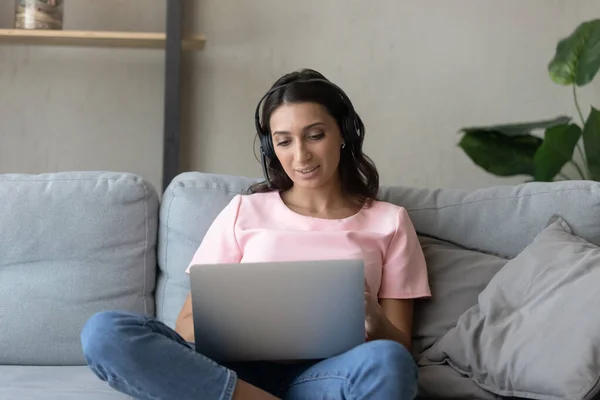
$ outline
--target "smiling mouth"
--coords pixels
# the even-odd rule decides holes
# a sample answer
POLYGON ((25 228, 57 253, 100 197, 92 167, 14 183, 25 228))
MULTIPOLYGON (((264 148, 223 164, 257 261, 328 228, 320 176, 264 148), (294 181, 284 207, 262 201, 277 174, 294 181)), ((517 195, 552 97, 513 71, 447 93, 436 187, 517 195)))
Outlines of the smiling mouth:
POLYGON ((295 171, 302 174, 308 174, 314 171, 320 167, 318 164, 317 166, 303 169, 297 170, 295 171))

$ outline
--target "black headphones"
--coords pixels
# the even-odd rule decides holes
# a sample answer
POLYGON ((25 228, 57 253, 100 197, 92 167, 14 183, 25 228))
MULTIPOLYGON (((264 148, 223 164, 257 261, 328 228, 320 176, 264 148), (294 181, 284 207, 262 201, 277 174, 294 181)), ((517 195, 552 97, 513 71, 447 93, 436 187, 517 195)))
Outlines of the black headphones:
POLYGON ((294 84, 298 84, 319 82, 324 83, 334 88, 339 94, 343 102, 347 107, 350 113, 341 120, 341 133, 345 143, 350 145, 351 149, 353 143, 360 141, 364 138, 364 124, 356 112, 350 100, 346 94, 340 87, 325 79, 308 79, 291 82, 274 87, 262 96, 257 105, 255 112, 255 124, 257 135, 260 141, 260 147, 263 173, 266 181, 270 187, 271 183, 268 172, 267 157, 269 160, 276 157, 272 138, 270 133, 262 129, 260 118, 260 109, 261 105, 266 98, 274 92, 283 88, 294 84))

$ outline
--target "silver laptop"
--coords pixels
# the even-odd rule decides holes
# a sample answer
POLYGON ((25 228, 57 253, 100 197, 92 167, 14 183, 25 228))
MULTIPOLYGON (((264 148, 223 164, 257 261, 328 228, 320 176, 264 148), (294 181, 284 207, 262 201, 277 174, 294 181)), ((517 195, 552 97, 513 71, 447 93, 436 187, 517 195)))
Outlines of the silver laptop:
POLYGON ((190 277, 196 349, 202 354, 219 362, 244 361, 308 360, 323 359, 342 353, 364 342, 365 338, 364 264, 362 260, 329 260, 321 261, 251 263, 207 265, 195 265, 190 268, 190 277))

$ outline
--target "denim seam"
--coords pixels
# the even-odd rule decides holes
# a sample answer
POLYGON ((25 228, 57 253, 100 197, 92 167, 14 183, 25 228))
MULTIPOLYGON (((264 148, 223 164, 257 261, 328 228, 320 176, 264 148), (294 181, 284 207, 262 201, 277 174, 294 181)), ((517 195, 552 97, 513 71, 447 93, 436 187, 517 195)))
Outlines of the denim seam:
MULTIPOLYGON (((232 370, 224 367, 213 360, 207 357, 206 361, 210 363, 215 367, 225 368, 227 375, 226 384, 219 398, 221 400, 231 400, 234 393, 237 380, 237 374, 232 370)), ((148 327, 152 329, 151 325, 157 323, 156 319, 150 316, 143 316, 142 325, 144 327, 148 327)), ((128 384, 138 393, 143 394, 147 394, 140 391, 128 384)), ((188 348, 195 353, 196 351, 187 344, 188 348)), ((118 380, 125 384, 126 384, 123 380, 115 376, 118 380)), ((159 400, 159 398, 153 397, 154 399, 159 400)))
POLYGON ((289 385, 288 389, 292 387, 300 384, 309 382, 314 381, 328 379, 337 379, 345 381, 347 385, 348 393, 352 395, 350 397, 350 399, 354 399, 357 397, 353 395, 351 393, 353 385, 347 383, 352 383, 352 380, 350 378, 340 375, 335 375, 329 374, 327 375, 307 377, 302 379, 303 380, 298 380, 289 385))
POLYGON ((136 394, 146 396, 144 397, 149 397, 156 400, 160 400, 161 399, 157 397, 150 394, 127 382, 113 372, 110 373, 110 374, 113 380, 119 382, 120 384, 128 386, 131 390, 135 392, 136 394))
POLYGON ((220 397, 221 400, 231 400, 233 397, 237 381, 237 375, 234 370, 227 369, 227 381, 222 393, 220 397))

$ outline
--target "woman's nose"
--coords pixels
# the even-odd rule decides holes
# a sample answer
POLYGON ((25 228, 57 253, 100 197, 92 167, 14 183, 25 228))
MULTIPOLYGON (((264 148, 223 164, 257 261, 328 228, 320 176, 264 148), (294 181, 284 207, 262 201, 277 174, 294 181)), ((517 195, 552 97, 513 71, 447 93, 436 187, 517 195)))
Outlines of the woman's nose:
POLYGON ((296 161, 300 162, 308 160, 310 160, 311 156, 311 154, 309 150, 305 144, 301 142, 296 146, 295 151, 295 157, 296 161))

